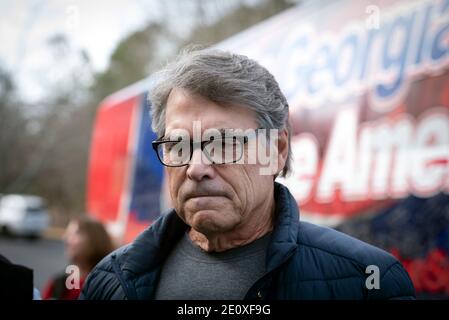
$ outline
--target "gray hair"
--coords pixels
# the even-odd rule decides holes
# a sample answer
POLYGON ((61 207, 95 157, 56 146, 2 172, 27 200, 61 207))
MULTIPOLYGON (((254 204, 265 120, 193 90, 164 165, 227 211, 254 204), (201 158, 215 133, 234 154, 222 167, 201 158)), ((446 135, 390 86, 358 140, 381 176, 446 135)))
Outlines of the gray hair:
POLYGON ((151 105, 152 127, 159 137, 165 135, 165 109, 168 96, 173 88, 182 88, 192 93, 200 95, 218 104, 238 104, 253 110, 256 114, 258 123, 262 128, 283 130, 287 129, 289 136, 289 147, 287 160, 280 176, 286 176, 291 168, 291 155, 290 142, 291 132, 289 122, 289 107, 286 99, 273 75, 265 68, 253 60, 245 56, 215 49, 204 49, 202 50, 185 50, 171 63, 154 75, 155 82, 149 93, 149 101, 151 105))

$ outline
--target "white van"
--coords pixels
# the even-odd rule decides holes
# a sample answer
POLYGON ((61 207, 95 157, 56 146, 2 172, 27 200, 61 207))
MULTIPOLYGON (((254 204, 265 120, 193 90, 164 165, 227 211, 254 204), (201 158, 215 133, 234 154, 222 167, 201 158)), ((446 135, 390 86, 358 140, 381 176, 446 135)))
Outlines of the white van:
POLYGON ((28 195, 10 194, 12 195, 5 195, 0 198, 0 230, 4 233, 21 236, 34 237, 40 237, 49 224, 49 216, 45 202, 41 197, 28 195))

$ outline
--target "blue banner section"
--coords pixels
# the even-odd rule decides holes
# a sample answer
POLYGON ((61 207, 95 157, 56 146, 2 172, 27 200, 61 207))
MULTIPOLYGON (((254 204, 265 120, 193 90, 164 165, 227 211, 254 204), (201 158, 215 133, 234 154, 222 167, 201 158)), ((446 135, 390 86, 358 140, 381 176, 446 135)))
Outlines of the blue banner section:
POLYGON ((443 192, 428 198, 412 196, 399 200, 391 206, 381 211, 376 216, 347 221, 336 228, 342 231, 389 251, 399 259, 409 274, 414 284, 419 299, 449 299, 449 215, 449 196, 443 192))
POLYGON ((424 257, 427 253, 435 248, 439 248, 445 251, 449 256, 449 215, 445 214, 449 211, 449 195, 440 193, 432 197, 424 198, 413 196, 400 200, 396 205, 383 211, 372 220, 373 239, 376 244, 384 248, 397 248, 404 256, 414 258, 424 257))
POLYGON ((163 175, 163 168, 152 148, 151 142, 157 138, 156 134, 151 129, 151 121, 149 113, 149 106, 147 100, 147 93, 142 95, 139 107, 139 117, 136 128, 138 137, 135 163, 130 208, 130 214, 135 214, 138 222, 147 222, 155 220, 160 214, 160 198, 163 175))

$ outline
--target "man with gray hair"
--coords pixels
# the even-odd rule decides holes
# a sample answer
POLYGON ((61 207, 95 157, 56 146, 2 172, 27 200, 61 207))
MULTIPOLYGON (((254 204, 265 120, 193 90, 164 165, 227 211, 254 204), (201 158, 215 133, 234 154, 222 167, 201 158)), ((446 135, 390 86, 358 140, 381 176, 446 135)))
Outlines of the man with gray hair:
POLYGON ((333 230, 300 221, 297 203, 287 188, 275 181, 277 176, 285 176, 291 169, 289 106, 274 77, 255 61, 244 56, 218 50, 206 49, 184 52, 155 76, 155 83, 150 92, 152 126, 159 138, 153 142, 153 147, 162 165, 166 166, 166 176, 172 209, 164 214, 130 244, 119 249, 107 257, 90 273, 82 292, 81 299, 379 299, 414 299, 414 288, 407 273, 396 259, 382 250, 333 230))

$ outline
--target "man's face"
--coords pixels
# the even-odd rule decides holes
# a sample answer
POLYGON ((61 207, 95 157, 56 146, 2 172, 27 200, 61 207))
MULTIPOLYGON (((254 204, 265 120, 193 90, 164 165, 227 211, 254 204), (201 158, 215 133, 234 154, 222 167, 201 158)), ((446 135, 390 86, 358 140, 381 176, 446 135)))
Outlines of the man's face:
MULTIPOLYGON (((233 230, 251 219, 253 213, 257 214, 258 209, 269 197, 273 197, 273 175, 260 175, 258 164, 211 164, 206 161, 201 161, 203 152, 197 147, 193 152, 192 159, 189 165, 181 167, 167 167, 168 183, 172 202, 179 216, 189 225, 196 230, 206 235, 211 234, 222 233, 233 230)), ((250 109, 233 105, 221 106, 201 96, 192 94, 185 90, 177 88, 170 93, 167 103, 165 123, 166 127, 165 136, 170 136, 170 134, 178 129, 186 130, 193 138, 193 121, 200 121, 202 133, 208 129, 258 129, 255 113, 250 109)))

